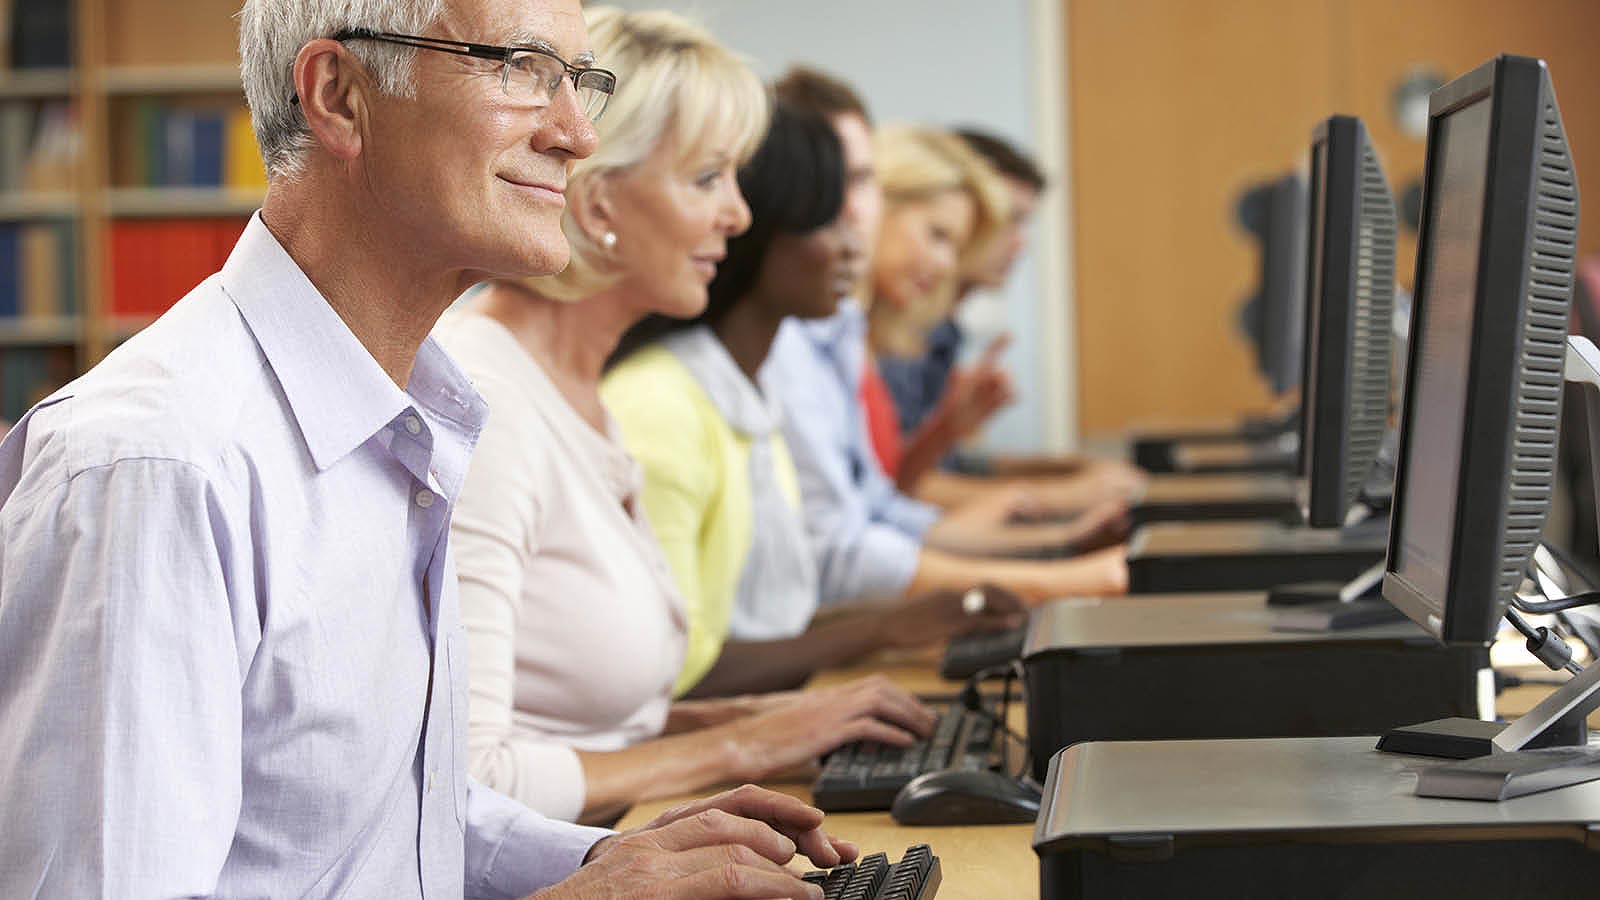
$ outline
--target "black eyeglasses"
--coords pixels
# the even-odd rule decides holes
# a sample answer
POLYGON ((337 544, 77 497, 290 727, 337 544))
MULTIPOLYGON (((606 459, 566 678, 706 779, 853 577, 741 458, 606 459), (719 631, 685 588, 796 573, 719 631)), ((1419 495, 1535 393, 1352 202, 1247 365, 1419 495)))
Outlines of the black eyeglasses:
POLYGON ((549 50, 526 46, 497 46, 358 29, 351 29, 334 34, 333 40, 370 40, 491 60, 501 63, 502 88, 508 96, 537 108, 547 107, 553 101, 563 79, 571 79, 580 104, 591 122, 600 119, 616 86, 616 75, 608 70, 587 66, 574 66, 549 50))

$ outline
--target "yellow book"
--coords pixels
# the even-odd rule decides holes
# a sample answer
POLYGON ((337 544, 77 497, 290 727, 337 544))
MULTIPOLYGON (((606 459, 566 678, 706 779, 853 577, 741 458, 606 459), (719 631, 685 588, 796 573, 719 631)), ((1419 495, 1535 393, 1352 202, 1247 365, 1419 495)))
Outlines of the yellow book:
POLYGON ((253 131, 248 110, 241 108, 230 111, 228 117, 225 136, 224 185, 230 190, 264 191, 267 185, 264 168, 253 131))
POLYGON ((61 250, 59 246, 59 231, 53 224, 35 224, 22 226, 20 240, 20 291, 21 311, 24 318, 33 319, 53 318, 60 315, 61 279, 59 273, 61 250))

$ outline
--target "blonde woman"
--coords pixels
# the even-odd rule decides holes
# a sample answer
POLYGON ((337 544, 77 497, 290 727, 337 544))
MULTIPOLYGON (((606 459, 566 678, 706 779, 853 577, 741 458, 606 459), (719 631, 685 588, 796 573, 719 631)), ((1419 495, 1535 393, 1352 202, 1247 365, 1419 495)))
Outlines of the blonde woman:
POLYGON ((768 126, 767 94, 754 73, 701 29, 672 14, 599 8, 587 12, 594 51, 618 72, 619 86, 599 127, 600 149, 577 164, 564 189, 572 265, 560 276, 528 282, 490 282, 439 328, 439 337, 463 365, 493 409, 469 471, 452 527, 470 655, 469 759, 475 777, 551 816, 603 822, 637 801, 676 795, 721 782, 760 779, 807 763, 844 742, 867 738, 905 745, 932 727, 933 713, 882 679, 773 699, 672 703, 672 689, 685 656, 686 614, 672 573, 645 518, 639 471, 598 393, 602 368, 624 330, 650 312, 687 318, 698 314, 729 239, 745 230, 751 217, 736 183, 736 167, 751 154, 768 126))
POLYGON ((916 357, 925 353, 928 333, 950 315, 964 277, 984 261, 1005 238, 1012 202, 1001 176, 971 146, 953 133, 931 127, 887 126, 874 139, 886 205, 863 301, 867 308, 869 357, 863 376, 862 399, 874 448, 883 466, 902 490, 943 507, 989 500, 998 490, 1028 496, 1034 512, 1049 515, 1088 510, 1086 519, 1066 527, 1116 538, 1128 485, 1092 475, 1005 481, 948 474, 938 470, 938 462, 1013 398, 1010 382, 994 360, 1005 344, 992 344, 975 367, 955 373, 935 407, 913 432, 902 437, 898 412, 876 363, 877 357, 916 357))

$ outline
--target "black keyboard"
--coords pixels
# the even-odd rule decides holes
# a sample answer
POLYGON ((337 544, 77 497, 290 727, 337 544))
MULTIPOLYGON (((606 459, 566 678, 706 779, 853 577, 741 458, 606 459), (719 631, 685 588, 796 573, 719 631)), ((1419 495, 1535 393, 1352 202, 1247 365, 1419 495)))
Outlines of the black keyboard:
POLYGON ((805 874, 802 879, 823 888, 825 900, 933 900, 942 879, 939 858, 933 855, 928 845, 920 844, 908 847, 899 862, 890 864, 884 853, 875 853, 854 863, 840 865, 829 871, 816 871, 805 874))
POLYGON ((951 769, 982 770, 1004 760, 1003 736, 989 716, 967 710, 958 704, 949 704, 942 712, 932 737, 904 748, 873 742, 858 742, 840 747, 828 756, 812 788, 812 805, 827 812, 889 810, 899 790, 921 773, 951 769))
POLYGON ((1026 625, 999 631, 976 632, 954 638, 948 643, 940 665, 940 675, 947 680, 965 680, 982 670, 1007 664, 1021 657, 1026 635, 1026 625))

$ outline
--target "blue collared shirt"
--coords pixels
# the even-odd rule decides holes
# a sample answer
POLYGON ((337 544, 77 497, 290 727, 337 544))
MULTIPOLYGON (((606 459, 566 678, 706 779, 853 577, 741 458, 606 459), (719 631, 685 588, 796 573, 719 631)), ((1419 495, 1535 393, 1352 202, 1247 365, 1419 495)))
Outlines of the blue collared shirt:
POLYGON ((7 823, 0 841, 0 896, 517 898, 571 874, 602 831, 548 821, 465 778, 466 664, 447 523, 487 408, 443 351, 430 340, 421 347, 407 391, 395 386, 257 217, 223 268, 93 370, 38 405, 0 445, 0 807, 7 823))
POLYGON ((894 402, 902 434, 911 435, 936 406, 957 363, 964 340, 964 335, 958 323, 952 317, 936 325, 929 333, 925 342, 925 351, 921 356, 901 357, 882 355, 877 359, 880 371, 894 402))
POLYGON ((940 514, 936 508, 899 493, 871 452, 858 395, 866 354, 866 321, 859 304, 845 300, 836 316, 816 321, 784 321, 762 374, 782 392, 785 437, 799 473, 807 528, 817 559, 823 603, 901 594, 915 574, 923 535, 940 514))

